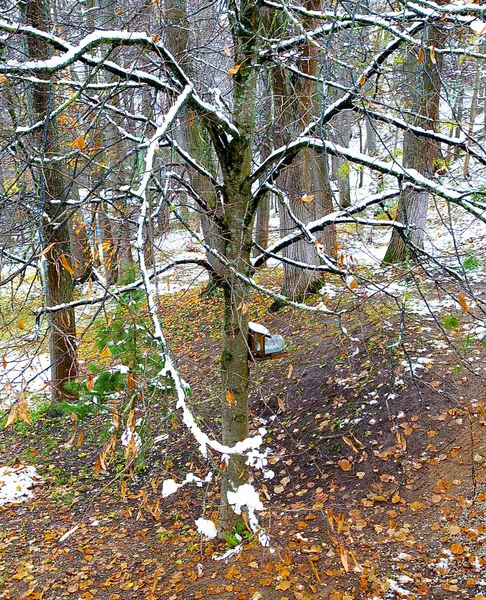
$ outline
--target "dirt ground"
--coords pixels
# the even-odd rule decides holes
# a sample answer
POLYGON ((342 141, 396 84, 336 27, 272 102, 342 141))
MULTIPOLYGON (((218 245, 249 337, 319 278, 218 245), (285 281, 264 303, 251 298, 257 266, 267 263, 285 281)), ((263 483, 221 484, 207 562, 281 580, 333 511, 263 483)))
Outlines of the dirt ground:
MULTIPOLYGON (((450 329, 445 347, 441 330, 427 317, 411 314, 400 329, 402 314, 393 300, 355 295, 346 306, 353 307, 341 322, 323 315, 305 314, 288 309, 274 315, 267 314, 268 303, 257 300, 252 317, 285 337, 290 352, 285 358, 252 365, 251 417, 255 431, 264 424, 275 478, 266 480, 256 472, 254 483, 266 508, 259 515, 260 524, 270 536, 271 548, 262 548, 250 531, 240 531, 242 549, 230 558, 217 560, 240 540, 206 541, 199 535, 194 521, 200 517, 217 519, 219 478, 202 488, 186 486, 167 499, 160 497, 163 479, 181 480, 189 470, 203 478, 212 467, 200 457, 182 422, 157 418, 157 407, 138 407, 152 416, 152 441, 130 479, 120 461, 97 473, 93 471, 108 424, 103 413, 81 419, 41 417, 33 426, 22 425, 0 433, 0 465, 34 464, 43 479, 31 501, 0 507, 0 599, 56 600, 62 598, 90 600, 149 599, 187 600, 208 597, 220 600, 272 600, 462 598, 479 600, 486 596, 486 487, 486 402, 484 346, 478 340, 465 340, 461 328, 450 329)), ((221 299, 190 293, 163 299, 167 331, 185 378, 193 385, 192 405, 203 428, 217 437, 219 319, 221 299)))

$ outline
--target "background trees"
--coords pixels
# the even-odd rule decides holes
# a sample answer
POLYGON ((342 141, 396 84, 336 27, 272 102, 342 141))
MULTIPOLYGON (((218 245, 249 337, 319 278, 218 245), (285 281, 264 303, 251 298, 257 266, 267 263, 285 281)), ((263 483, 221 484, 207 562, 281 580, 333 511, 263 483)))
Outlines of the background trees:
MULTIPOLYGON (((32 174, 15 175, 29 190, 44 221, 34 242, 27 244, 16 275, 41 257, 46 261, 45 306, 37 315, 48 314, 55 399, 66 393, 60 384, 76 375, 74 306, 99 304, 122 293, 113 284, 135 254, 137 272, 133 286, 143 288, 162 362, 159 374, 171 375, 182 417, 205 451, 223 454, 228 467, 222 470, 221 533, 231 530, 236 517, 227 496, 249 481, 249 456, 263 441, 248 434, 248 322, 253 290, 305 309, 302 302, 312 282, 330 272, 354 287, 365 278, 339 251, 339 228, 343 224, 394 229, 387 262, 392 262, 420 252, 429 196, 454 204, 484 221, 482 182, 460 179, 434 170, 440 144, 465 152, 474 166, 486 160, 473 126, 464 137, 452 137, 442 123, 450 120, 451 81, 441 63, 459 55, 483 59, 482 53, 473 47, 483 23, 477 5, 450 7, 417 3, 390 7, 372 4, 358 9, 309 3, 298 5, 267 1, 257 4, 245 0, 218 8, 181 3, 134 7, 94 6, 79 15, 69 5, 43 15, 35 3, 29 5, 27 25, 14 6, 0 22, 5 46, 0 67, 4 82, 23 102, 6 103, 14 125, 4 133, 4 152, 24 161, 32 174), (170 210, 173 220, 189 232, 208 257, 178 261, 204 264, 224 292, 221 358, 221 443, 206 438, 189 411, 185 388, 167 349, 157 297, 158 274, 175 265, 160 260, 156 222, 170 210), (73 215, 86 220, 84 241, 98 281, 98 295, 73 300, 76 265, 71 262, 69 223, 73 215), (279 203, 281 238, 252 258, 256 216, 270 195, 279 203), (281 294, 258 280, 255 270, 276 256, 283 263, 284 275, 281 294), (359 189, 357 173, 370 170, 381 175, 383 190, 359 189), (413 73, 408 90, 398 96, 396 71, 404 64, 413 73), (339 159, 340 191, 331 186, 328 157, 339 159), (365 121, 379 141, 355 147, 365 121), (400 196, 396 221, 385 202, 400 196), (34 137, 37 148, 24 148, 26 135, 34 137), (370 210, 384 209, 385 218, 377 222, 370 210), (24 125, 26 109, 31 109, 35 122, 24 125), (345 32, 346 52, 335 49, 345 32), (86 18, 95 7, 100 20, 86 18), (82 28, 72 27, 76 16, 82 28)), ((323 304, 306 308, 332 314, 323 304)))

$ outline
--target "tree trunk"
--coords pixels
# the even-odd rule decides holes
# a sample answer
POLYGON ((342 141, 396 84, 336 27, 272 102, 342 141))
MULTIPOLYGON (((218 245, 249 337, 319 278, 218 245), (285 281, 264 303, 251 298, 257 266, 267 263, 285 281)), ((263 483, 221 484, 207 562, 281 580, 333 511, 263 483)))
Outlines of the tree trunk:
MULTIPOLYGON (((309 150, 300 152, 295 162, 282 173, 278 181, 281 188, 288 193, 290 210, 304 224, 318 217, 332 212, 332 196, 326 157, 309 150), (313 197, 310 203, 302 202, 304 196, 313 197)), ((295 87, 288 72, 277 67, 272 73, 275 110, 277 116, 275 138, 278 145, 284 145, 309 122, 317 108, 315 83, 310 79, 301 80, 295 87)), ((283 262, 283 276, 282 293, 297 301, 302 300, 316 282, 322 278, 322 274, 315 270, 303 269, 283 262)), ((283 255, 290 260, 311 265, 320 265, 319 256, 312 242, 308 240, 301 240, 285 249, 283 255)), ((312 78, 317 74, 317 64, 316 49, 310 43, 303 45, 300 69, 312 78)), ((282 236, 286 235, 296 228, 295 222, 290 216, 288 209, 280 204, 279 210, 282 236)), ((335 235, 335 226, 329 226, 323 236, 326 251, 330 254, 334 251, 335 235)), ((320 8, 322 0, 306 0, 306 9, 315 10, 320 8)))
POLYGON ((74 277, 75 281, 82 282, 86 281, 92 274, 92 254, 83 213, 82 208, 78 208, 72 216, 70 222, 70 235, 72 254, 72 258, 74 269, 74 277))
MULTIPOLYGON (((440 98, 442 55, 436 53, 433 59, 427 48, 422 64, 419 64, 415 56, 409 53, 408 64, 412 74, 412 109, 415 114, 412 123, 425 129, 436 130, 439 116, 439 106, 440 98)), ((408 246, 410 242, 420 248, 424 245, 429 194, 406 188, 400 195, 398 207, 397 221, 414 228, 405 232, 393 229, 391 240, 384 258, 384 264, 403 262, 409 257, 408 246)), ((431 177, 441 155, 439 143, 424 137, 420 137, 407 130, 404 135, 403 146, 403 167, 416 170, 423 175, 431 177)), ((429 23, 425 45, 437 48, 443 48, 445 32, 438 26, 429 23)))
MULTIPOLYGON (((50 248, 44 256, 46 261, 45 280, 46 301, 47 307, 67 303, 73 300, 74 281, 72 276, 70 234, 69 226, 70 208, 66 201, 68 190, 67 182, 57 163, 49 163, 48 158, 60 154, 59 134, 56 119, 50 118, 46 126, 39 129, 33 136, 40 156, 47 161, 35 170, 41 205, 45 216, 41 230, 41 237, 44 248, 50 248)), ((67 309, 49 314, 49 341, 51 368, 51 397, 53 402, 75 397, 65 389, 64 384, 77 376, 77 350, 75 316, 74 309, 67 309)), ((50 117, 53 107, 54 89, 52 83, 33 83, 32 88, 32 106, 35 120, 43 120, 50 117)), ((26 6, 26 14, 28 25, 46 30, 50 21, 48 4, 42 0, 30 0, 26 6)), ((28 48, 29 58, 33 60, 46 60, 51 54, 49 45, 41 38, 28 37, 28 48)), ((39 73, 39 79, 49 81, 50 77, 49 73, 39 73)))
MULTIPOLYGON (((269 239, 270 204, 271 196, 269 192, 261 201, 257 212, 255 234, 255 243, 263 249, 267 248, 269 239)), ((256 247, 253 252, 253 256, 256 257, 260 255, 261 251, 256 247)))

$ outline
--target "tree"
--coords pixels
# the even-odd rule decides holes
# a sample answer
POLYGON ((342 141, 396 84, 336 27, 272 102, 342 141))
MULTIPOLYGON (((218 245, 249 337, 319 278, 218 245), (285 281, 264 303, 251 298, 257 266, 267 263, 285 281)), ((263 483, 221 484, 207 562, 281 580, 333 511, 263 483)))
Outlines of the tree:
MULTIPOLYGON (((426 52, 421 48, 417 57, 412 53, 408 53, 407 64, 410 75, 410 86, 412 122, 414 126, 427 130, 438 131, 441 78, 442 55, 435 52, 443 47, 445 34, 440 25, 431 24, 426 27, 425 46, 433 49, 426 52)), ((412 227, 406 234, 395 230, 384 258, 384 263, 403 262, 409 254, 410 242, 415 247, 423 250, 429 198, 429 193, 419 190, 410 188, 402 191, 399 202, 397 220, 412 227)), ((434 170, 438 167, 438 160, 440 156, 440 147, 438 142, 424 136, 417 136, 412 130, 406 130, 403 139, 403 164, 405 168, 414 169, 427 177, 433 177, 434 170)))
MULTIPOLYGON (((143 286, 153 326, 153 338, 159 345, 164 375, 171 376, 183 420, 198 441, 203 454, 218 453, 228 467, 220 471, 222 497, 220 519, 221 536, 231 530, 240 516, 234 512, 230 495, 248 484, 251 463, 265 464, 261 436, 249 436, 249 367, 248 328, 252 289, 301 309, 332 314, 324 305, 309 306, 266 288, 253 275, 272 256, 308 278, 332 272, 346 280, 355 272, 343 257, 333 260, 334 244, 323 245, 317 236, 331 235, 334 226, 365 224, 408 232, 409 224, 390 220, 375 220, 363 212, 406 192, 416 190, 456 204, 484 221, 484 193, 480 189, 439 183, 432 172, 424 173, 397 162, 392 154, 387 157, 370 156, 327 138, 330 121, 349 110, 435 147, 439 142, 468 151, 472 160, 486 164, 482 148, 419 125, 415 118, 405 122, 394 110, 394 58, 401 58, 404 46, 414 45, 416 34, 437 24, 463 22, 468 26, 476 9, 468 6, 423 8, 419 4, 388 14, 374 6, 356 12, 320 10, 319 5, 299 6, 266 1, 271 17, 268 21, 282 23, 273 35, 260 11, 263 5, 244 0, 227 5, 223 18, 210 14, 214 29, 204 48, 208 74, 202 81, 190 74, 195 65, 184 57, 190 46, 184 42, 176 58, 158 32, 99 30, 85 36, 46 34, 42 20, 29 27, 0 19, 0 28, 16 40, 22 37, 56 51, 55 57, 34 53, 26 62, 11 56, 0 64, 0 74, 26 80, 32 77, 43 91, 51 80, 59 87, 52 96, 57 111, 65 110, 60 89, 70 89, 81 106, 121 117, 116 126, 128 148, 123 158, 130 162, 132 178, 114 183, 110 200, 133 209, 139 279, 122 289, 112 287, 99 296, 66 303, 66 293, 56 307, 50 302, 44 310, 53 319, 77 306, 104 302, 109 294, 114 298, 133 288, 143 286), (209 437, 199 426, 188 405, 185 386, 167 348, 153 282, 157 275, 192 259, 154 264, 149 272, 145 251, 154 193, 158 195, 157 208, 167 201, 172 214, 216 262, 224 296, 223 337, 221 352, 221 441, 209 437), (377 194, 368 194, 345 209, 330 211, 324 156, 337 156, 358 166, 369 168, 400 183, 377 194), (322 40, 356 26, 381 35, 384 43, 363 54, 365 62, 348 87, 335 80, 325 81, 317 66, 329 57, 322 40), (285 236, 252 259, 256 213, 269 192, 278 196, 292 222, 285 236), (256 142, 272 129, 261 116, 268 93, 268 75, 275 76, 272 95, 281 105, 276 112, 281 124, 273 149, 263 152, 256 142), (141 105, 142 93, 149 88, 153 94, 153 114, 143 114, 127 102, 116 105, 92 94, 131 93, 141 105), (192 216, 173 200, 189 196, 212 227, 201 236, 194 228, 192 216), (325 84, 341 90, 341 96, 318 112, 313 96, 317 85, 325 84), (82 82, 62 79, 66 68, 79 63, 89 71, 82 82), (298 172, 298 184, 289 184, 301 214, 292 205, 282 183, 291 171, 298 172), (289 249, 303 240, 314 256, 301 262, 289 249), (159 157, 168 147, 179 160, 160 169, 159 157), (181 141, 187 129, 202 137, 202 142, 181 141), (107 81, 93 83, 93 73, 107 72, 107 81), (294 111, 294 92, 297 88, 299 105, 294 111), (310 208, 325 203, 326 210, 310 208)), ((43 96, 36 117, 48 131, 53 119, 43 96)), ((49 214, 50 237, 59 231, 57 212, 49 214)), ((86 125, 84 154, 97 149, 86 125)), ((63 188, 49 187, 57 192, 50 205, 68 210, 60 199, 63 188)), ((198 258, 191 261, 214 271, 208 261, 198 258)), ((300 299, 301 291, 289 285, 288 294, 300 299)), ((105 167, 115 173, 119 162, 105 167)), ((419 103, 417 119, 424 119, 419 103)), ((192 58, 203 61, 197 50, 192 58)))
MULTIPOLYGON (((70 225, 71 211, 68 201, 69 189, 68 180, 54 160, 60 150, 59 134, 56 117, 52 115, 54 107, 54 89, 49 72, 40 70, 39 77, 41 81, 32 84, 32 104, 35 123, 41 123, 34 128, 33 137, 39 159, 32 164, 34 180, 36 184, 38 206, 44 214, 39 233, 46 264, 45 274, 46 307, 67 304, 72 301, 74 289, 74 270, 71 264, 70 225)), ((73 380, 77 375, 77 348, 75 314, 72 308, 49 313, 49 337, 51 372, 52 401, 56 402, 73 396, 65 387, 65 383, 73 380)), ((49 5, 41 0, 33 0, 27 4, 26 17, 28 23, 34 27, 44 29, 50 21, 49 5)), ((52 55, 50 46, 45 40, 35 37, 27 37, 28 56, 32 60, 42 62, 52 55)))

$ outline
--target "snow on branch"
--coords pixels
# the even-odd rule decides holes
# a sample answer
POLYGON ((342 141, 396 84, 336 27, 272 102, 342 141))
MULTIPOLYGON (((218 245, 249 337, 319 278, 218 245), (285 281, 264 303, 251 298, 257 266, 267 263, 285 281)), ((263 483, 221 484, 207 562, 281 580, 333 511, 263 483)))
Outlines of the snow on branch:
POLYGON ((368 167, 373 170, 395 177, 398 181, 408 183, 418 188, 441 197, 460 206, 481 220, 486 222, 486 217, 482 211, 477 210, 463 198, 481 191, 469 188, 460 190, 449 188, 432 179, 427 178, 414 169, 405 168, 396 161, 389 163, 379 159, 334 143, 316 138, 302 137, 291 143, 276 150, 262 163, 257 171, 261 173, 270 168, 273 164, 278 163, 279 168, 283 163, 289 162, 302 148, 309 147, 317 150, 321 150, 333 155, 343 157, 353 163, 368 167))
MULTIPOLYGON (((311 233, 321 231, 327 227, 337 222, 354 222, 356 218, 353 215, 362 211, 367 208, 398 196, 401 191, 397 188, 379 194, 370 196, 354 205, 345 209, 331 213, 317 220, 307 223, 306 227, 311 233)), ((303 233, 298 231, 290 234, 282 238, 272 245, 266 248, 265 254, 273 255, 303 238, 303 233)), ((260 266, 268 260, 268 256, 260 255, 252 260, 252 263, 255 268, 260 266)), ((380 221, 379 223, 387 223, 388 226, 396 226, 403 227, 403 224, 392 222, 380 221)))
MULTIPOLYGON (((50 72, 54 73, 78 61, 94 67, 98 66, 124 80, 130 81, 138 84, 142 83, 154 88, 171 96, 177 96, 181 90, 176 88, 163 79, 139 69, 125 68, 112 61, 92 55, 88 52, 104 44, 124 46, 141 46, 148 47, 164 59, 165 66, 178 81, 181 87, 192 85, 189 78, 172 55, 162 43, 156 38, 142 32, 124 31, 116 30, 112 31, 98 30, 82 38, 77 45, 72 45, 61 38, 33 27, 0 19, 0 30, 15 34, 29 35, 41 38, 47 42, 55 49, 63 53, 49 59, 37 61, 24 61, 10 60, 0 63, 0 73, 6 75, 12 73, 50 72)), ((214 124, 228 134, 234 137, 240 137, 237 129, 226 117, 219 108, 200 98, 194 91, 189 102, 201 117, 214 124)))
POLYGON ((486 166, 486 157, 473 149, 467 144, 470 140, 479 143, 468 135, 468 139, 464 138, 452 138, 429 129, 425 129, 411 124, 401 119, 389 115, 385 115, 362 106, 354 106, 352 110, 371 118, 394 126, 400 129, 410 131, 416 136, 425 137, 449 145, 462 149, 473 157, 482 164, 486 166))

